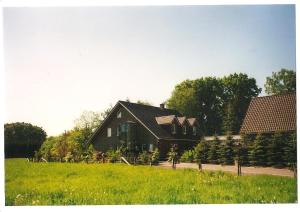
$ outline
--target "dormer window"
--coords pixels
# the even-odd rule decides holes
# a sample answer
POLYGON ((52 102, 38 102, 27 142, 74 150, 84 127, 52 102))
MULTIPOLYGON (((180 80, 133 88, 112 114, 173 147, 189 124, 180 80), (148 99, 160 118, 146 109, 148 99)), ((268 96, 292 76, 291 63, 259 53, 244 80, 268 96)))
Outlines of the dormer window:
POLYGON ((120 110, 117 114, 117 118, 121 118, 122 116, 122 114, 120 110))
POLYGON ((176 134, 176 124, 174 122, 171 126, 171 130, 172 134, 176 134))
POLYGON ((197 130, 196 126, 193 126, 193 135, 196 136, 197 134, 197 130))
POLYGON ((187 126, 185 124, 182 129, 183 130, 183 134, 186 135, 187 133, 187 126))

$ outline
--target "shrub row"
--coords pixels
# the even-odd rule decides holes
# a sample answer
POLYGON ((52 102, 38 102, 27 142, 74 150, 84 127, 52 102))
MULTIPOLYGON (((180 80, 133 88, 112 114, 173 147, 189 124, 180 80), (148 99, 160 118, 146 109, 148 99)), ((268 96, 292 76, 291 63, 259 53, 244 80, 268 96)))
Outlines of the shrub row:
POLYGON ((244 165, 259 166, 290 167, 296 163, 296 155, 297 157, 296 148, 296 133, 291 134, 275 133, 270 135, 266 134, 250 135, 244 136, 238 146, 229 135, 226 141, 221 141, 216 138, 212 141, 207 141, 203 140, 192 150, 188 150, 183 153, 180 158, 180 162, 197 162, 214 164, 233 165, 236 158, 244 165))

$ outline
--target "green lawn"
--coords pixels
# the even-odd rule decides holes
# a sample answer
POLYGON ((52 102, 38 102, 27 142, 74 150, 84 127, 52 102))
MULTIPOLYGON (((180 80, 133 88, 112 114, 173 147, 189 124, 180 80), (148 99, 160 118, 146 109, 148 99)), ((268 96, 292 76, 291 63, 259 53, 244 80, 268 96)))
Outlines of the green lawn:
POLYGON ((228 173, 218 172, 210 172, 206 171, 201 173, 196 170, 169 170, 156 167, 142 166, 129 166, 121 164, 86 164, 80 163, 76 164, 66 163, 30 163, 23 159, 7 159, 5 162, 5 187, 6 205, 86 205, 131 204, 173 204, 218 203, 295 203, 297 200, 297 184, 295 179, 285 177, 265 176, 245 176, 239 177, 228 173))

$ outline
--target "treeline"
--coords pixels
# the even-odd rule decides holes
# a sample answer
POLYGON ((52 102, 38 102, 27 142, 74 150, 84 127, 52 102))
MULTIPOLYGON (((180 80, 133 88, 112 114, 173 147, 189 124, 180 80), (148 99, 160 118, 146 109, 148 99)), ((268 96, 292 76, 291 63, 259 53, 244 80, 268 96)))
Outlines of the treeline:
MULTIPOLYGON (((168 108, 175 109, 184 115, 197 118, 200 124, 200 127, 203 135, 228 134, 226 133, 238 134, 247 109, 252 98, 258 96, 261 92, 262 89, 257 86, 255 79, 250 77, 246 74, 240 73, 235 73, 220 78, 212 77, 204 77, 193 80, 186 80, 175 86, 171 96, 168 100, 167 103, 168 108)), ((296 91, 296 73, 292 70, 282 69, 278 72, 273 72, 272 76, 266 78, 265 89, 266 93, 270 95, 296 91)))
POLYGON ((296 133, 288 134, 290 133, 281 133, 270 134, 246 135, 242 136, 242 141, 234 141, 231 136, 227 136, 227 140, 223 141, 218 140, 217 137, 211 141, 202 140, 193 150, 188 150, 183 153, 180 158, 180 161, 185 162, 196 162, 227 165, 233 165, 235 160, 239 160, 242 165, 247 166, 271 166, 279 168, 286 167, 294 167, 297 161, 297 146, 296 133))

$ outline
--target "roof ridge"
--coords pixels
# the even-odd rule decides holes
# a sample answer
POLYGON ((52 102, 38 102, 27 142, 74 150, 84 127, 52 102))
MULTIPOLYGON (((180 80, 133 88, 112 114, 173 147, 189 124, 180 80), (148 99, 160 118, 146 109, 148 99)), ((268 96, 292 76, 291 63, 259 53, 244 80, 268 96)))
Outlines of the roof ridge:
POLYGON ((274 97, 281 96, 294 95, 297 93, 295 92, 290 92, 282 94, 278 94, 263 96, 258 96, 253 98, 253 99, 258 98, 263 98, 274 97))
MULTIPOLYGON (((147 107, 155 108, 158 109, 162 109, 158 106, 148 105, 142 104, 131 102, 119 100, 118 102, 123 103, 131 104, 136 105, 147 107)), ((175 109, 164 108, 163 110, 177 111, 175 109)))

